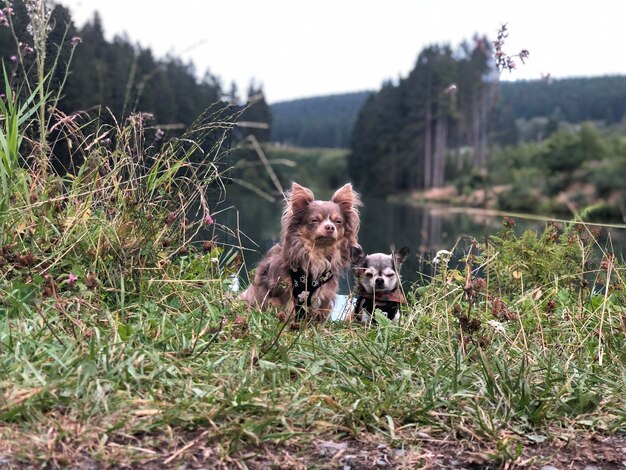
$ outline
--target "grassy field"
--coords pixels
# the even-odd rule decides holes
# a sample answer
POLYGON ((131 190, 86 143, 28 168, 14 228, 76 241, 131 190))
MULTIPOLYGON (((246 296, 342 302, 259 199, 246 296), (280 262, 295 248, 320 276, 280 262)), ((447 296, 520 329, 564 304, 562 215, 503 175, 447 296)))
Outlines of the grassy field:
POLYGON ((481 465, 531 465, 555 461, 552 452, 588 449, 603 462, 620 463, 626 428, 626 324, 624 268, 598 241, 594 228, 579 223, 564 227, 549 225, 544 233, 516 233, 511 219, 501 234, 485 243, 476 242, 454 270, 441 254, 436 275, 427 285, 407 287, 409 301, 399 326, 383 321, 370 327, 340 322, 318 324, 292 323, 273 312, 250 311, 231 299, 231 276, 241 270, 237 251, 220 246, 220 228, 207 212, 196 222, 184 221, 184 210, 170 210, 178 192, 154 190, 154 199, 133 202, 148 191, 140 178, 126 179, 135 166, 133 159, 123 159, 105 177, 96 169, 77 186, 63 185, 62 206, 42 198, 5 211, 0 277, 0 462, 19 468, 24 465, 120 467, 193 465, 303 468, 334 467, 368 468, 386 463, 399 467, 439 466, 454 460, 481 465), (200 225, 214 228, 213 239, 189 243, 189 234, 200 225), (598 450, 592 446, 607 440, 616 441, 598 450), (98 191, 120 185, 118 191, 98 191))
MULTIPOLYGON (((398 326, 381 319, 370 326, 342 322, 294 323, 279 312, 252 311, 233 300, 233 277, 245 272, 239 247, 224 245, 224 233, 240 236, 235 227, 223 227, 204 196, 223 187, 228 137, 238 114, 228 107, 213 106, 181 137, 162 142, 148 115, 137 114, 105 126, 83 113, 65 117, 57 112, 46 84, 40 44, 35 51, 42 85, 12 89, 5 73, 0 141, 0 468, 399 468, 472 466, 482 468, 598 463, 616 469, 626 460, 626 289, 623 260, 616 258, 606 232, 579 221, 564 225, 549 224, 543 233, 517 232, 511 219, 506 219, 501 234, 476 242, 450 267, 445 252, 439 255, 434 277, 425 284, 406 286, 407 303, 398 326), (51 135, 66 143, 75 171, 61 175, 52 171, 51 135)), ((330 158, 329 169, 344 160, 341 155, 330 158)))

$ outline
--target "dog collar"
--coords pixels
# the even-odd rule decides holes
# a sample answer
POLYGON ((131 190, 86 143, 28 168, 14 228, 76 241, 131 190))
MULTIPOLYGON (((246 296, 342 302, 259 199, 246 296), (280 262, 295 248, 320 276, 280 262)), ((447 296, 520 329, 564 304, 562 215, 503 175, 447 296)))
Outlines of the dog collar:
POLYGON ((302 318, 311 304, 312 294, 320 287, 331 279, 332 279, 334 275, 332 271, 328 270, 323 272, 319 278, 315 279, 308 273, 301 269, 290 269, 290 276, 292 280, 292 293, 296 306, 296 318, 298 319, 302 318))

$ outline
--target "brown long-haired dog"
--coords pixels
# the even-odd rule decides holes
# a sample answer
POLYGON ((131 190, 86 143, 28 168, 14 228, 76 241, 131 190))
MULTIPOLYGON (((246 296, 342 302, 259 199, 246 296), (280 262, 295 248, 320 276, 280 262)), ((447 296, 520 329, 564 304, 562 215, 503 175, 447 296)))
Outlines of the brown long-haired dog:
POLYGON ((265 308, 269 306, 283 307, 290 316, 295 311, 297 318, 307 317, 325 320, 332 308, 338 290, 340 273, 351 266, 351 248, 358 247, 357 237, 360 224, 358 208, 361 204, 358 194, 353 191, 351 184, 346 184, 335 192, 330 201, 316 200, 312 191, 294 182, 287 196, 286 206, 281 219, 281 239, 279 244, 273 246, 258 265, 253 282, 238 298, 254 306, 265 308))

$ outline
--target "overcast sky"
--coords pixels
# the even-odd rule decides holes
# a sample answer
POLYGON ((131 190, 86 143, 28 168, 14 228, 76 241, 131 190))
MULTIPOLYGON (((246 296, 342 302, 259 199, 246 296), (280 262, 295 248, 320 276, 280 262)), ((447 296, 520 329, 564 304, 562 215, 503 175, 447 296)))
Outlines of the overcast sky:
POLYGON ((356 91, 378 89, 384 80, 406 76, 413 67, 420 51, 429 44, 445 42, 455 46, 475 33, 485 34, 493 40, 501 23, 508 23, 510 34, 504 50, 511 55, 524 48, 531 52, 527 62, 512 73, 503 72, 502 79, 537 79, 548 72, 555 78, 609 74, 626 74, 626 30, 621 0, 498 0, 473 1, 466 0, 244 0, 57 0, 72 11, 75 22, 80 26, 99 10, 108 40, 117 34, 126 34, 131 41, 151 48, 158 58, 170 53, 193 62, 200 76, 207 70, 219 77, 225 90, 235 81, 243 97, 251 80, 261 83, 269 103, 297 98, 356 91))

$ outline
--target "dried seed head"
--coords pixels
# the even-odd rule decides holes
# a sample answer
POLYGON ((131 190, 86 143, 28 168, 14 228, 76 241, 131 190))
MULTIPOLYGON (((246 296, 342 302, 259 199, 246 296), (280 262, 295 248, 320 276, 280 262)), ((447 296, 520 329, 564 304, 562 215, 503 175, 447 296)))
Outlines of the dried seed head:
POLYGON ((515 220, 507 216, 505 216, 504 219, 504 226, 507 228, 513 228, 517 225, 516 224, 515 220))
POLYGON ((486 283, 485 279, 481 278, 476 278, 473 282, 473 289, 478 292, 479 292, 483 291, 486 287, 486 283))
POLYGON ((86 278, 85 284, 88 289, 93 289, 96 287, 97 283, 97 279, 95 273, 91 272, 89 272, 86 278))
POLYGON ((34 254, 29 251, 24 254, 20 255, 17 256, 17 264, 24 267, 30 267, 34 265, 36 261, 34 254))

